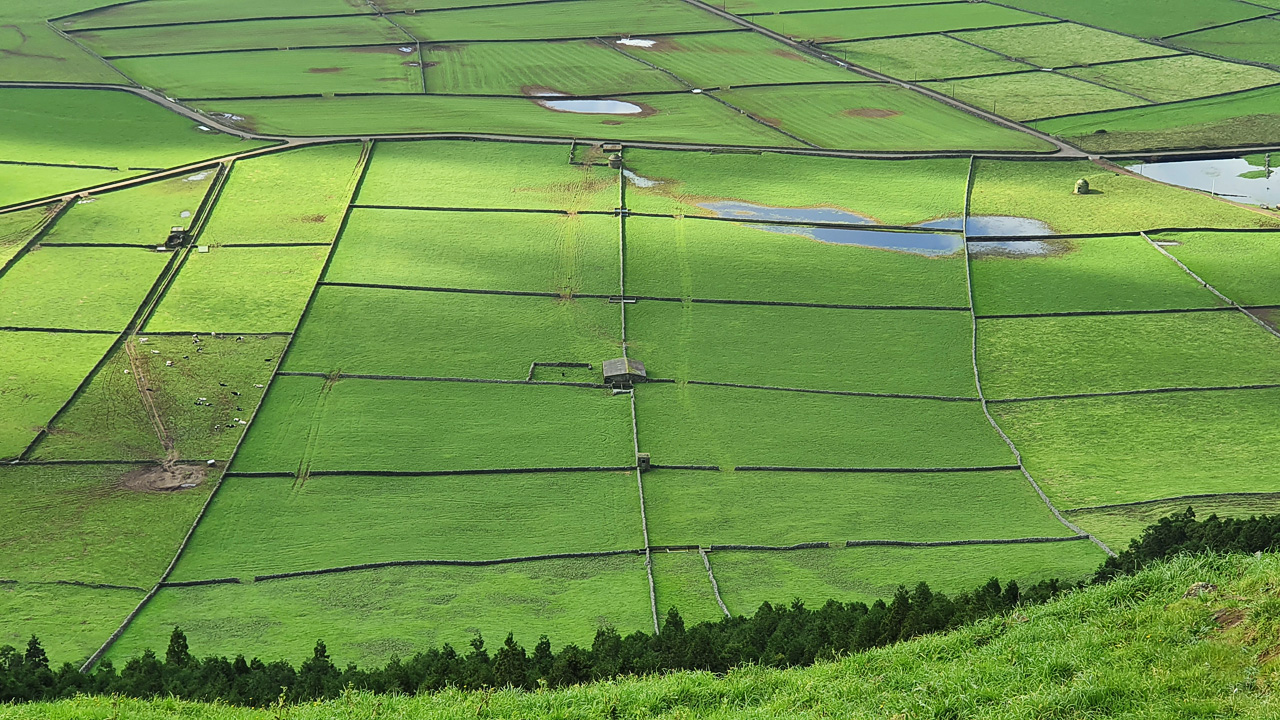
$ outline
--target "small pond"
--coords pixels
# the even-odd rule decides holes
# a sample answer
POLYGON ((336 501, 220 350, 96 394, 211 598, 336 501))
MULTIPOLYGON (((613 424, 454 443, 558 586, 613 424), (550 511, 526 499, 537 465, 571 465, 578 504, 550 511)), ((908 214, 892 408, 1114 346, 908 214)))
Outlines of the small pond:
MULTIPOLYGON (((1145 163, 1129 166, 1129 171, 1166 183, 1212 193, 1241 203, 1273 206, 1280 205, 1280 180, 1273 171, 1270 177, 1265 177, 1264 168, 1243 158, 1145 163)), ((1274 160, 1280 161, 1280 153, 1274 160)))
POLYGON ((641 114, 644 110, 641 106, 624 101, 604 99, 549 99, 554 98, 567 97, 560 93, 545 93, 538 93, 536 102, 543 107, 557 111, 584 114, 631 115, 641 114))

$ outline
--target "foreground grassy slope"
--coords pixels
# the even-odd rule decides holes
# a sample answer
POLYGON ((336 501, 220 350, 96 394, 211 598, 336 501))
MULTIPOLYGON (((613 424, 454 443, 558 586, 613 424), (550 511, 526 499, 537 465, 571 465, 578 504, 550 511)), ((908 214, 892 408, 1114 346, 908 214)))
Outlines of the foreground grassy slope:
POLYGON ((740 669, 720 678, 708 673, 679 673, 663 677, 596 684, 552 692, 443 693, 425 698, 387 698, 353 693, 337 701, 293 708, 256 711, 163 700, 152 702, 96 698, 5 708, 9 718, 203 718, 220 720, 342 718, 600 718, 685 718, 954 717, 1003 719, 1089 716, 1139 718, 1208 717, 1275 718, 1278 702, 1268 691, 1279 677, 1269 649, 1276 643, 1277 604, 1271 588, 1280 580, 1280 557, 1268 557, 1186 558, 1007 617, 986 620, 952 633, 929 637, 801 670, 740 669), (1182 597, 1195 582, 1212 582, 1218 590, 1198 597, 1182 597))

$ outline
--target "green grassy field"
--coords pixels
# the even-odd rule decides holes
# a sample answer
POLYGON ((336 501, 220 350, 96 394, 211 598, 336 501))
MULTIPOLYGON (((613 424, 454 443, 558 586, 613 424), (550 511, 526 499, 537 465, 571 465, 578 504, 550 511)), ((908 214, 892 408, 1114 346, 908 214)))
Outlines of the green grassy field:
POLYGON ((1275 263, 1280 247, 1276 242, 1277 236, 1267 234, 1197 233, 1177 233, 1157 236, 1159 241, 1181 243, 1165 248, 1189 267, 1203 279, 1235 302, 1246 305, 1280 304, 1280 267, 1275 263))
POLYGON ((196 652, 283 658, 297 662, 310 655, 317 639, 322 637, 335 658, 364 665, 384 663, 393 653, 403 657, 449 642, 461 651, 477 633, 482 633, 493 651, 509 631, 530 648, 544 632, 554 638, 557 648, 568 642, 589 644, 599 624, 612 624, 623 633, 652 627, 643 556, 625 555, 611 558, 556 560, 483 567, 427 567, 393 568, 246 584, 162 589, 107 656, 118 661, 165 642, 175 624, 181 624, 196 652))
POLYGON ((235 163, 208 223, 200 238, 201 244, 220 245, 311 242, 326 243, 333 241, 358 175, 357 164, 362 149, 356 142, 321 146, 258 157, 235 163))
POLYGON ((775 307, 640 301, 627 311, 628 345, 632 356, 644 359, 650 377, 827 390, 977 397, 971 362, 971 320, 967 313, 948 311, 852 310, 796 307, 775 307))
POLYGON ((1012 62, 995 53, 984 50, 943 35, 921 35, 915 36, 866 40, 830 45, 825 50, 851 63, 898 78, 913 81, 928 79, 1025 71, 1028 66, 1012 62))
POLYGON ((957 217, 963 213, 968 161, 960 159, 874 161, 838 158, 796 156, 771 153, 757 155, 659 151, 634 148, 626 152, 626 165, 631 171, 658 184, 640 188, 633 180, 626 185, 626 206, 633 211, 667 214, 713 216, 717 213, 703 204, 731 202, 790 208, 832 208, 860 215, 876 222, 894 225, 909 225, 945 217, 957 217))
POLYGON ((4 264, 22 250, 25 245, 30 241, 53 208, 48 206, 0 214, 0 265, 4 264))
POLYGON ((353 14, 370 12, 369 6, 355 0, 273 0, 270 4, 255 0, 220 0, 214 3, 207 0, 165 0, 165 2, 147 2, 122 5, 111 5, 56 22, 57 27, 67 30, 120 26, 263 17, 261 16, 353 14))
POLYGON ((523 380, 532 362, 580 362, 594 365, 593 377, 599 382, 600 362, 622 354, 620 308, 601 299, 564 300, 538 297, 520 297, 339 287, 322 287, 292 348, 283 370, 327 373, 339 369, 344 373, 523 380))
POLYGON ((79 384, 108 349, 114 338, 108 335, 93 335, 0 331, 0 365, 6 369, 0 377, 0 458, 16 458, 71 395, 79 384))
POLYGON ((1204 30, 1173 39, 1177 45, 1201 51, 1248 61, 1262 62, 1280 66, 1280 48, 1275 44, 1273 34, 1273 19, 1259 19, 1229 26, 1204 30))
POLYGON ((1130 107, 1144 103, 1142 99, 1107 88, 1052 73, 1030 71, 1023 73, 923 84, 929 88, 981 109, 994 112, 1010 119, 1021 121, 1061 114, 1130 107))
POLYGON ((823 147, 846 149, 889 151, 929 150, 999 150, 1032 152, 1048 150, 1048 146, 1032 136, 987 122, 906 89, 874 82, 814 87, 747 88, 720 92, 719 97, 790 133, 823 147))
POLYGON ((835 10, 824 12, 773 15, 754 19, 766 27, 791 37, 822 42, 859 39, 908 34, 919 34, 976 28, 1044 22, 1043 18, 1006 7, 986 4, 954 4, 924 6, 876 7, 865 9, 835 10))
POLYGON ((1203 519, 1215 514, 1221 517, 1236 517, 1243 518, 1280 512, 1280 498, 1272 494, 1254 497, 1235 497, 1201 498, 1167 501, 1136 506, 1077 511, 1066 513, 1072 522, 1082 526, 1113 548, 1125 547, 1130 540, 1139 536, 1144 529, 1170 514, 1183 512, 1189 507, 1195 511, 1197 518, 1203 519))
POLYGON ((3 176, 0 180, 0 206, 15 204, 58 195, 66 192, 124 180, 139 175, 143 171, 127 171, 56 166, 12 165, 3 164, 3 176))
POLYGON ((28 253, 5 274, 0 290, 0 325, 16 327, 47 327, 98 330, 122 330, 136 311, 154 281, 170 258, 167 254, 137 248, 66 248, 48 247, 28 253))
POLYGON ((1208 148, 1265 145, 1272 141, 1275 124, 1280 116, 1280 88, 1263 88, 1222 97, 1197 100, 1149 109, 1144 108, 1097 113, 1036 123, 1036 129, 1062 137, 1091 152, 1113 152, 1176 148, 1208 148))
POLYGON ((215 174, 211 169, 168 179, 82 198, 58 221, 42 239, 41 243, 126 243, 152 247, 164 244, 172 227, 189 228, 215 174))
POLYGON ((0 49, 6 61, 0 65, 0 80, 9 81, 41 80, 55 82, 119 83, 124 79, 116 72, 58 35, 43 22, 30 22, 14 23, 8 22, 11 18, 0 16, 0 49))
POLYGON ((797 147, 798 143, 723 106, 709 98, 683 93, 632 98, 642 110, 628 114, 590 114, 546 109, 530 99, 501 97, 397 96, 208 101, 199 105, 205 111, 231 113, 247 119, 235 124, 255 132, 310 136, 343 134, 463 132, 550 137, 695 142, 713 139, 718 144, 770 147, 797 147))
POLYGON ((674 73, 687 82, 699 87, 721 87, 755 83, 834 82, 864 80, 861 76, 817 60, 785 47, 759 34, 751 32, 726 33, 660 37, 652 47, 617 45, 625 52, 674 73))
POLYGON ((218 50, 303 48, 316 46, 365 44, 369 45, 411 42, 411 38, 383 17, 367 16, 352 16, 340 18, 292 19, 268 19, 246 22, 176 25, 159 28, 149 27, 108 30, 86 30, 75 35, 76 40, 105 57, 151 54, 174 54, 218 50))
POLYGON ((1280 83, 1280 73, 1268 69, 1225 62, 1196 55, 1181 56, 1068 70, 1068 74, 1107 85, 1158 102, 1171 102, 1224 93, 1236 92, 1262 86, 1280 83))
MULTIPOLYGON (((733 14, 742 15, 773 13, 781 11, 835 9, 868 6, 877 6, 883 4, 881 0, 725 0, 721 5, 733 14)), ((902 5, 926 2, 930 0, 906 0, 902 5)))
POLYGON ((493 290, 602 294, 618 292, 619 238, 618 219, 606 216, 506 213, 438 212, 409 210, 358 209, 353 212, 324 279, 329 281, 493 290))
POLYGON ((574 0, 545 6, 523 5, 508 7, 446 10, 400 17, 396 21, 422 41, 511 40, 609 36, 658 32, 680 32, 728 29, 736 29, 736 25, 677 0, 574 0))
POLYGON ((7 160, 130 168, 168 167, 255 148, 263 143, 240 140, 227 135, 200 132, 192 121, 170 113, 144 99, 120 91, 34 88, 0 88, 0 125, 7 129, 0 141, 0 160, 7 160))
POLYGON ((9 583, 0 584, 0 617, 7 619, 0 627, 0 645, 24 646, 32 634, 37 635, 46 651, 55 662, 81 662, 94 653, 118 627, 120 622, 144 598, 145 590, 97 589, 55 584, 9 583))
POLYGON ((978 160, 970 209, 973 215, 1004 215, 1035 218, 1047 222, 1057 233, 1132 232, 1162 227, 1206 227, 1239 228, 1280 226, 1280 219, 1227 204, 1208 196, 1153 182, 1133 175, 1116 173, 1087 161, 1036 163, 1017 161, 978 160), (1073 195, 1075 182, 1081 178, 1089 180, 1091 191, 1089 195, 1073 195))
POLYGON ((164 459, 165 453, 151 416, 141 400, 134 367, 141 371, 156 411, 174 447, 175 458, 202 461, 209 459, 228 460, 264 390, 255 386, 266 383, 274 363, 263 362, 281 353, 286 338, 246 336, 242 339, 204 336, 198 346, 187 336, 145 336, 148 341, 132 343, 136 363, 130 364, 128 349, 120 348, 32 453, 33 458, 47 460, 164 459))
POLYGON ((1280 436, 1275 428, 1277 390, 1184 393, 991 405, 993 413, 1024 455, 1027 467, 1058 506, 1071 507, 1149 500, 1198 493, 1274 491, 1271 448, 1280 436))
POLYGON ((415 48, 404 52, 400 46, 281 50, 116 59, 113 64, 130 77, 147 86, 162 89, 167 95, 182 98, 201 98, 322 93, 399 93, 422 92, 423 85, 415 48))
POLYGON ((426 560, 486 560, 544 554, 625 550, 643 547, 635 473, 617 472, 398 478, 349 476, 312 478, 303 483, 274 478, 228 478, 175 571, 173 580, 193 580, 339 567, 371 562, 426 560))
POLYGON ((639 387, 636 394, 641 452, 651 452, 654 464, 715 464, 727 469, 737 466, 835 467, 955 467, 1008 465, 1013 462, 1011 453, 985 420, 977 403, 928 400, 853 397, 705 386, 663 384, 639 387))
POLYGON ((1089 65, 1169 54, 1171 50, 1131 38, 1076 24, 1050 24, 1044 25, 1015 27, 957 33, 957 37, 997 52, 1046 68, 1056 68, 1079 65, 1089 65))
POLYGON ((1093 543, 1082 540, 1061 543, 927 548, 865 547, 780 552, 754 552, 734 551, 711 554, 711 562, 723 599, 732 614, 754 613, 764 601, 783 606, 798 598, 815 607, 830 599, 867 602, 891 597, 899 584, 913 585, 926 577, 932 590, 951 593, 973 589, 995 576, 1004 582, 1014 578, 1022 585, 1053 577, 1066 579, 1087 577, 1106 556, 1093 543))
POLYGON ((584 95, 626 91, 680 91, 685 87, 667 75, 628 58, 602 43, 591 40, 577 40, 432 45, 424 47, 427 68, 427 91, 435 93, 465 93, 518 95, 552 91, 569 94, 584 95))
POLYGON ((240 248, 228 246, 212 248, 209 253, 191 253, 145 327, 149 332, 170 332, 181 331, 235 333, 291 332, 296 325, 328 253, 327 247, 240 248))
POLYGON ((676 607, 687 626, 699 622, 715 622, 725 617, 716 600, 702 557, 697 551, 654 552, 651 557, 655 592, 654 600, 660 617, 664 617, 669 608, 676 607))
POLYGON ((1203 313, 983 320, 978 323, 978 357, 985 393, 990 398, 1029 397, 1048 395, 1120 391, 1168 387, 1206 387, 1280 383, 1280 341, 1237 312, 1203 313))
POLYGON ((911 474, 866 473, 726 472, 655 470, 644 474, 645 502, 651 542, 658 545, 725 544, 780 546, 826 541, 838 546, 849 540, 945 541, 950 540, 1064 536, 1073 534, 1053 516, 1018 471, 911 474))
POLYGON ((1137 36, 1154 38, 1263 15, 1268 11, 1255 5, 1221 0, 1140 0, 1124 3, 1116 3, 1105 0, 1085 0, 1068 5, 1052 0, 1012 0, 1008 4, 1034 12, 1040 12, 1137 36))
POLYGON ((625 397, 612 398, 602 390, 554 386, 511 386, 448 382, 426 382, 344 379, 330 385, 323 377, 278 377, 232 467, 238 471, 296 472, 299 468, 315 470, 431 471, 542 467, 626 466, 634 463, 629 403, 625 397))
POLYGON ((1222 304, 1173 263, 1156 251, 1142 238, 1133 235, 1048 242, 1045 255, 1021 256, 981 243, 970 243, 971 265, 975 310, 979 315, 1094 311, 1177 309, 1216 307, 1222 304))
POLYGON ((0 544, 5 550, 0 566, 0 577, 24 583, 70 581, 150 588, 165 570, 209 493, 209 482, 192 489, 161 492, 130 488, 124 481, 135 465, 78 465, 74 466, 23 466, 3 469, 0 485, 0 518, 0 544), (28 522, 38 516, 40 523, 28 522))
POLYGON ((423 142, 381 142, 377 144, 357 200, 364 204, 452 207, 581 210, 613 210, 618 204, 618 172, 605 167, 569 165, 569 144, 525 144, 490 142, 427 141, 423 142))

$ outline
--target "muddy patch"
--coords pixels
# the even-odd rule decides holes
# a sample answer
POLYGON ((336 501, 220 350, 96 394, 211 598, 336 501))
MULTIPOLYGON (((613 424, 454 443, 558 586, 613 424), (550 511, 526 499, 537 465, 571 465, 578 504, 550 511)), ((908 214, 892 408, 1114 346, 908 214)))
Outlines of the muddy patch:
POLYGON ((310 215, 300 218, 301 222, 308 223, 322 223, 326 221, 328 215, 320 214, 316 214, 314 215, 310 215))
POLYGON ((1213 616, 1213 621, 1222 629, 1229 629, 1238 626, 1244 621, 1246 614, 1244 610, 1239 608, 1224 608, 1215 612, 1213 616))
POLYGON ((656 114, 656 109, 646 105, 613 99, 599 98, 581 99, 559 90, 542 86, 522 86, 521 92, 543 108, 557 112, 594 115, 614 115, 634 117, 646 117, 656 114))
POLYGON ((802 62, 807 62, 805 57, 793 51, 784 49, 776 49, 771 51, 771 54, 778 57, 790 60, 802 62))
POLYGON ((207 467, 203 465, 158 465, 140 467, 130 471, 121 477, 120 484, 122 488, 138 492, 173 492, 191 489, 199 486, 205 481, 207 474, 207 467))
POLYGON ((314 67, 308 69, 307 72, 313 74, 330 74, 343 72, 346 68, 336 67, 328 67, 320 68, 314 67))
POLYGON ((900 111, 881 108, 852 108, 843 111, 843 115, 849 117, 871 119, 882 119, 895 117, 902 114, 900 111))
POLYGON ((612 126, 619 126, 624 124, 623 122, 616 120, 604 120, 601 124, 612 126))

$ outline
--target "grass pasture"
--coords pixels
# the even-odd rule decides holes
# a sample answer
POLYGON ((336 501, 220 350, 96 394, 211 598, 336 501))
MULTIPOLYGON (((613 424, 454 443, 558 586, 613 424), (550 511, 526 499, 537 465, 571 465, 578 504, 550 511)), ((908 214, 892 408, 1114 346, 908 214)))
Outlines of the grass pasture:
POLYGON ((692 550, 653 551, 651 559, 655 591, 654 599, 660 622, 664 622, 667 611, 673 607, 677 609, 687 627, 698 622, 715 622, 726 617, 717 603, 710 579, 700 553, 692 550))
POLYGON ((97 589, 58 584, 0 583, 0 616, 7 621, 0 625, 0 644, 23 648, 33 634, 37 636, 53 664, 87 660, 117 628, 124 617, 133 610, 146 594, 144 590, 97 589))
POLYGON ((343 143, 278 153, 236 162, 232 169, 213 212, 200 238, 201 244, 218 245, 277 243, 328 243, 333 241, 358 175, 357 161, 362 148, 356 143, 343 143))
POLYGON ((981 159, 977 161, 971 203, 972 215, 1006 215, 1039 219, 1050 225, 1056 233, 1134 232, 1162 227, 1212 227, 1231 228, 1278 227, 1280 222, 1272 217, 1228 204, 1206 195, 1161 184, 1131 174, 1112 171, 1088 161, 1040 163, 981 159), (1091 190, 1089 195, 1073 195, 1075 182, 1082 178, 1089 180, 1091 190))
POLYGON ((11 18, 3 17, 4 24, 0 26, 0 53, 4 58, 4 63, 0 64, 0 80, 9 81, 82 82, 89 83, 119 83, 124 79, 116 72, 57 34, 43 22, 10 22, 11 18))
POLYGON ((385 18, 370 15, 333 18, 266 19, 243 22, 173 25, 160 28, 146 27, 82 31, 75 34, 75 39, 109 60, 121 56, 146 55, 167 55, 224 50, 277 49, 340 45, 377 45, 412 42, 411 38, 385 18))
POLYGON ((272 50, 190 55, 168 55, 117 59, 112 63, 130 77, 149 87, 161 88, 169 96, 183 98, 243 97, 323 93, 407 93, 424 91, 415 46, 387 45, 378 47, 272 50))
POLYGON ((874 71, 910 81, 1025 71, 1027 66, 1007 60, 999 55, 941 34, 865 40, 831 45, 824 49, 846 61, 874 71))
POLYGON ((191 253, 145 326, 149 332, 178 332, 259 333, 290 332, 295 328, 329 251, 327 247, 291 247, 267 248, 226 246, 212 248, 209 253, 191 253))
POLYGON ((692 85, 705 88, 760 83, 833 82, 865 80, 861 76, 799 53, 757 33, 751 32, 666 36, 659 38, 652 47, 617 45, 625 52, 673 73, 692 85))
POLYGON ((457 93, 517 95, 551 91, 573 95, 588 95, 627 91, 680 91, 686 88, 671 77, 628 58, 604 44, 593 40, 574 40, 430 45, 424 46, 424 56, 427 62, 427 91, 434 93, 457 93))
POLYGON ((522 40, 605 37, 609 36, 738 29, 733 23, 677 0, 571 0, 547 5, 519 5, 511 7, 452 9, 403 16, 396 19, 406 30, 425 42, 477 40, 522 40))
POLYGON ((212 169, 82 198, 58 221, 42 239, 41 243, 122 243, 153 247, 164 243, 172 227, 190 227, 215 175, 212 169))
POLYGON ((934 257, 849 245, 825 243, 798 235, 768 232, 752 226, 704 220, 652 218, 632 218, 627 221, 626 273, 628 294, 645 296, 866 305, 919 305, 962 307, 967 305, 963 258, 960 253, 934 257))
POLYGON ((127 168, 163 168, 252 149, 262 144, 254 141, 242 141, 227 135, 200 132, 193 122, 126 92, 113 90, 18 88, 0 88, 0 126, 6 130, 0 138, 0 160, 20 161, 127 168))
POLYGON ((1174 387, 1212 387, 1280 383, 1280 340, 1263 330, 1238 311, 1175 314, 1003 319, 979 321, 978 360, 988 398, 1030 397, 1095 392, 1109 392, 1174 387))
POLYGON ((0 267, 22 250, 35 234, 51 211, 55 209, 51 206, 46 206, 0 214, 0 267))
POLYGON ((633 211, 666 214, 712 216, 717 214, 705 204, 727 202, 793 208, 837 209, 863 216, 875 222, 893 225, 910 225, 945 217, 958 217, 963 213, 968 161, 963 159, 902 160, 881 161, 763 153, 759 155, 631 149, 626 152, 627 169, 658 184, 643 188, 630 181, 626 189, 627 207, 633 211))
POLYGON ((1029 11, 1050 14, 1083 23, 1141 37, 1156 38, 1265 15, 1267 11, 1255 4, 1233 2, 1229 0, 1139 0, 1117 4, 1109 0, 1086 0, 1067 5, 1055 0, 1012 0, 1009 4, 1029 11))
POLYGON ((1066 70, 1068 74, 1103 84, 1157 102, 1171 102, 1218 94, 1238 92, 1261 86, 1280 84, 1280 73, 1268 69, 1225 62, 1197 55, 1179 56, 1066 70))
POLYGON ((651 542, 658 545, 717 544, 780 546, 826 541, 835 546, 853 540, 949 541, 953 540, 1064 536, 1073 534, 1054 518, 1019 471, 901 474, 895 473, 723 472, 656 470, 644 474, 646 511, 651 542))
POLYGON ((643 386, 636 391, 640 450, 651 453, 654 463, 664 465, 718 465, 724 469, 743 466, 895 468, 925 468, 1003 466, 1013 462, 1011 453, 983 416, 978 403, 912 399, 855 397, 694 385, 656 384, 643 386))
POLYGON ((166 492, 151 492, 129 488, 123 480, 137 465, 9 466, 0 471, 0 518, 0 547, 5 548, 0 566, 0 577, 24 583, 72 581, 149 589, 162 575, 208 495, 210 483, 191 489, 166 492))
MULTIPOLYGON (((717 93, 719 97, 774 126, 821 147, 841 149, 887 151, 935 150, 999 150, 1034 152, 1048 150, 1047 145, 1032 136, 990 123, 906 89, 879 83, 855 83, 820 87, 804 86, 735 89, 717 93)), ((989 7, 966 3, 965 7, 989 7)))
POLYGON ((1173 513, 1180 513, 1191 507, 1200 520, 1215 515, 1223 518, 1232 517, 1243 518, 1280 512, 1280 497, 1270 494, 1255 496, 1228 496, 1173 500, 1133 506, 1071 511, 1065 513, 1072 522, 1083 527, 1114 549, 1126 547, 1131 539, 1138 537, 1146 527, 1173 513))
POLYGON ((1236 302, 1245 305, 1265 305, 1280 304, 1280 246, 1280 235, 1244 233, 1173 233, 1156 236, 1157 241, 1180 243, 1165 248, 1205 281, 1236 302))
POLYGON ((1180 46, 1203 52, 1249 61, 1280 65, 1280 47, 1275 42, 1275 19, 1264 18, 1228 26, 1204 30, 1176 38, 1172 41, 1180 46))
POLYGON ((940 32, 978 28, 1046 22, 1043 18, 1006 7, 989 4, 954 4, 878 7, 863 9, 842 9, 823 12, 778 14, 754 18, 756 22, 775 31, 794 38, 824 42, 940 32))
POLYGON ((618 204, 618 173, 606 167, 569 165, 569 144, 526 144, 461 141, 427 141, 423 142, 378 142, 356 201, 363 204, 446 207, 582 210, 613 210, 618 204))
POLYGON ((532 362, 579 362, 592 364, 597 383, 602 360, 622 355, 620 307, 601 299, 562 299, 412 291, 322 286, 290 351, 284 370, 365 374, 524 380, 532 362))
POLYGON ((0 331, 0 366, 5 370, 0 376, 0 458, 16 458, 54 415, 108 349, 114 338, 108 335, 93 335, 14 331, 0 331))
POLYGON ((644 359, 650 377, 810 389, 966 397, 977 397, 971 362, 971 323, 968 313, 949 311, 857 310, 641 301, 627 311, 628 344, 632 356, 644 359))
POLYGON ((151 416, 141 399, 135 372, 141 372, 156 412, 173 445, 174 458, 195 461, 228 460, 264 390, 256 385, 265 385, 286 338, 249 336, 243 338, 203 336, 198 345, 188 336, 145 336, 146 342, 139 341, 118 350, 31 453, 34 460, 163 460, 166 454, 151 416))
POLYGON ((1017 121, 1024 121, 1047 116, 1123 108, 1143 104, 1143 99, 1091 83, 1083 82, 1055 73, 1030 71, 1022 73, 923 84, 929 88, 974 106, 1017 121))
POLYGON ((604 390, 555 386, 517 386, 468 383, 346 379, 331 383, 321 377, 277 377, 231 469, 238 471, 294 472, 299 471, 427 471, 600 466, 629 466, 634 464, 630 407, 627 397, 611 397, 604 390))
POLYGON ((370 12, 370 8, 357 0, 273 0, 269 4, 256 0, 166 0, 162 2, 148 2, 110 5, 96 10, 92 9, 58 21, 54 24, 62 30, 84 30, 93 28, 254 18, 268 16, 357 14, 370 12))
POLYGON ((619 240, 618 220, 610 216, 366 209, 357 209, 352 213, 324 281, 473 289, 596 294, 616 294, 618 290, 619 240))
POLYGON ((0 207, 55 196, 59 194, 123 180, 141 174, 141 171, 123 171, 107 169, 56 166, 0 164, 3 171, 0 180, 0 207))
POLYGON ((1029 470, 1059 507, 1074 507, 1140 501, 1203 493, 1268 492, 1277 490, 1273 448, 1280 439, 1276 418, 1278 390, 1239 390, 1047 401, 992 405, 990 409, 1023 454, 1029 470))
POLYGON ((1170 54, 1171 50, 1132 38, 1072 23, 1063 23, 970 31, 955 34, 958 38, 1043 68, 1057 68, 1081 65, 1093 65, 1170 54))
POLYGON ((932 591, 950 593, 970 591, 996 576, 1004 583, 1014 578, 1023 586, 1048 578, 1086 578, 1107 557, 1091 542, 1083 540, 1060 543, 926 548, 866 547, 767 553, 736 551, 713 553, 710 560, 724 601, 734 615, 754 613, 764 601, 783 606, 798 598, 816 606, 830 599, 871 603, 877 599, 891 599, 899 585, 912 586, 926 577, 932 591))
POLYGON ((485 567, 407 567, 353 572, 244 584, 162 589, 107 656, 112 659, 132 657, 145 649, 164 645, 175 624, 181 624, 195 652, 281 658, 297 663, 310 655, 318 637, 324 639, 331 655, 341 663, 382 664, 393 654, 408 658, 415 652, 448 643, 461 650, 479 632, 493 650, 509 631, 525 646, 533 647, 542 633, 555 638, 556 646, 573 641, 588 646, 599 624, 611 624, 623 633, 653 627, 643 556, 625 555, 598 559, 551 560, 485 567))
POLYGON ((310 478, 303 484, 287 478, 228 477, 175 571, 174 580, 194 580, 341 567, 373 562, 431 560, 484 560, 572 552, 594 552, 643 548, 635 472, 607 473, 542 473, 523 475, 462 475, 422 478, 398 478, 355 476, 310 478))
POLYGON ((430 96, 426 95, 247 100, 212 100, 198 104, 203 111, 231 113, 246 119, 235 124, 255 132, 307 136, 465 132, 562 138, 639 140, 696 143, 712 139, 719 144, 771 147, 796 147, 800 144, 705 97, 681 93, 632 98, 642 112, 628 115, 563 112, 541 107, 533 99, 501 97, 430 96))
POLYGON ((1113 152, 1151 150, 1174 148, 1211 148, 1267 145, 1274 141, 1274 127, 1280 116, 1280 88, 1268 87, 1225 96, 1194 100, 1166 106, 1096 113, 1035 123, 1037 129, 1059 136, 1091 152, 1113 152))
POLYGON ((1136 235, 1047 242, 1047 254, 1036 256, 1017 255, 984 243, 969 243, 975 312, 982 315, 1101 311, 1189 309, 1221 306, 1220 302, 1178 267, 1136 235))
POLYGON ((121 331, 133 316, 171 255, 138 248, 42 247, 30 252, 13 265, 0 282, 0 326, 19 327, 35 327, 114 331, 121 331))

